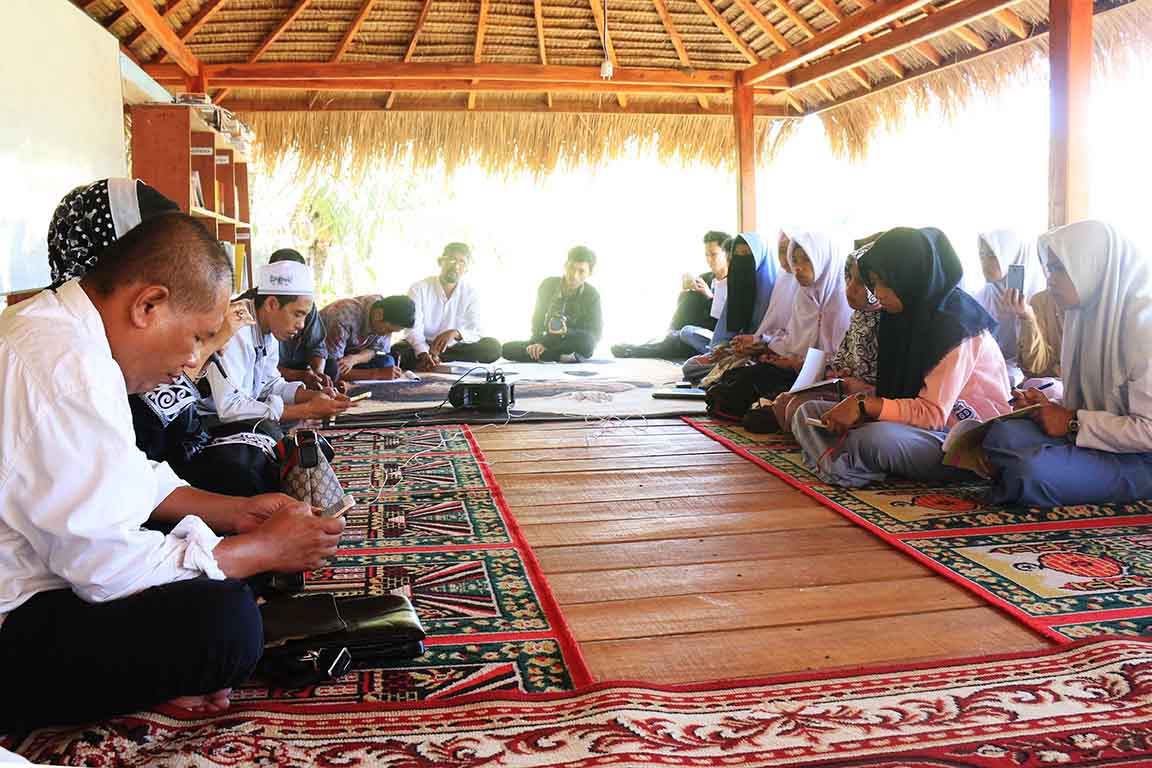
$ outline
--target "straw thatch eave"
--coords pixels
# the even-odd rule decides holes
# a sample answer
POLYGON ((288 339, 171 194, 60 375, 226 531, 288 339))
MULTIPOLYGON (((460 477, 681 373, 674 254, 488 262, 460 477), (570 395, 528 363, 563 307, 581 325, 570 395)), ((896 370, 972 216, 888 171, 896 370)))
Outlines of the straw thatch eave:
MULTIPOLYGON (((505 65, 583 67, 591 74, 605 56, 591 0, 490 0, 481 15, 481 0, 141 0, 152 3, 203 67, 210 87, 258 130, 270 160, 287 151, 301 151, 309 162, 364 166, 372 158, 412 155, 419 162, 454 164, 469 156, 492 168, 504 162, 537 172, 576 162, 602 162, 635 143, 654 145, 663 156, 722 163, 730 162, 731 96, 737 72, 767 74, 776 62, 815 51, 757 86, 756 109, 766 119, 820 113, 836 152, 859 157, 873 133, 934 100, 948 110, 959 109, 974 92, 991 92, 1044 55, 1047 5, 1036 0, 933 0, 892 0, 874 10, 885 14, 882 24, 864 27, 874 0, 609 0, 609 46, 618 66, 635 73, 716 73, 711 82, 601 82, 595 74, 576 82, 497 69, 505 65), (268 66, 311 72, 307 80, 264 76, 268 66), (465 63, 481 62, 466 77, 429 74, 465 63), (361 65, 356 77, 324 68, 335 61, 361 65), (382 74, 395 62, 409 62, 406 74, 382 74), (484 145, 502 142, 511 135, 514 151, 484 145)), ((113 0, 75 0, 120 37, 129 51, 166 82, 181 84, 188 70, 169 64, 153 39, 113 0)), ((1100 59, 1113 59, 1125 46, 1146 43, 1148 0, 1134 0, 1125 12, 1111 10, 1119 0, 1097 0, 1100 59)))

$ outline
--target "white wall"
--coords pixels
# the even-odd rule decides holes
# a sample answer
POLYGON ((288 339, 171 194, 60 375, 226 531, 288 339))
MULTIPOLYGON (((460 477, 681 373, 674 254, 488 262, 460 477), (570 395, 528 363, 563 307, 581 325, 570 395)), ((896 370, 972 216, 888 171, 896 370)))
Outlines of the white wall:
POLYGON ((1 0, 3 24, 0 28, 0 104, 4 114, 0 124, 0 293, 38 288, 49 284, 46 237, 48 222, 61 197, 76 186, 106 177, 126 175, 118 41, 67 0, 1 0))

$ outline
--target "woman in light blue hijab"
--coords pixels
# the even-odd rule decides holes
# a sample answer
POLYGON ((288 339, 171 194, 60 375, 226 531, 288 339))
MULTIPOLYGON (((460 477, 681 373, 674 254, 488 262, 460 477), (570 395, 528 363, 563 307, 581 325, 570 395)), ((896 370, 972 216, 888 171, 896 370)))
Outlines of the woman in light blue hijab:
MULTIPOLYGON (((732 240, 727 287, 727 298, 714 331, 712 349, 721 346, 737 335, 751 333, 756 330, 769 307, 776 282, 779 265, 775 248, 768 247, 775 241, 767 241, 757 233, 742 233, 732 240)), ((710 353, 689 359, 683 366, 684 379, 697 383, 706 376, 718 360, 710 353)))
POLYGON ((1083 221, 1051 231, 1040 238, 1040 249, 1048 274, 1048 289, 1066 314, 1060 364, 1064 382, 1064 402, 1049 402, 1043 393, 1033 389, 1019 395, 1020 404, 1042 404, 1031 418, 999 422, 990 429, 983 448, 995 472, 992 502, 1043 507, 1126 502, 1152 498, 1152 265, 1139 249, 1109 226, 1097 221, 1083 221))

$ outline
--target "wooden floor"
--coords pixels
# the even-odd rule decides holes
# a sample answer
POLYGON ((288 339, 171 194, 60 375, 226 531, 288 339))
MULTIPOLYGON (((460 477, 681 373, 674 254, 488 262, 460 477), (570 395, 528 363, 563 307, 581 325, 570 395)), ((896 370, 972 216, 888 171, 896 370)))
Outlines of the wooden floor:
POLYGON ((512 509, 531 544, 597 679, 624 679, 674 683, 965 656, 1045 648, 1050 642, 680 421, 671 419, 607 428, 577 423, 522 424, 473 428, 512 509))

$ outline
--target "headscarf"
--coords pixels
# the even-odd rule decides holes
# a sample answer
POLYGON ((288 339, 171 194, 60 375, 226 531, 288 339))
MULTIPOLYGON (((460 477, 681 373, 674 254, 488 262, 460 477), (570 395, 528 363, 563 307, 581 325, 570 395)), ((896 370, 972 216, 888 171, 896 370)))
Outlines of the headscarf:
MULTIPOLYGON (((54 287, 84 275, 95 265, 102 250, 145 220, 165 211, 180 210, 176 204, 139 180, 124 178, 111 178, 74 189, 65 196, 57 207, 50 224, 48 235, 48 255, 54 287)), ((200 398, 195 385, 187 375, 183 374, 176 382, 160 385, 150 392, 139 395, 165 427, 200 398)))
POLYGON ((977 301, 958 287, 963 271, 960 261, 946 236, 937 228, 896 228, 885 233, 858 259, 862 276, 876 274, 896 293, 904 307, 899 314, 884 312, 880 318, 877 378, 877 394, 886 398, 914 398, 922 390, 926 376, 944 357, 966 339, 996 328, 996 323, 977 301))
POLYGON ((1007 362, 1017 358, 1017 321, 1014 315, 1003 311, 1000 302, 1007 288, 1007 277, 1010 266, 1019 265, 1024 267, 1023 293, 1025 301, 1045 288, 1045 277, 1039 258, 1035 241, 1023 237, 1011 230, 1001 229, 980 233, 978 240, 984 242, 999 264, 1002 277, 996 281, 990 281, 975 295, 978 301, 990 315, 998 321, 996 339, 1007 362))
MULTIPOLYGON (((799 286, 791 272, 780 270, 777 275, 768 306, 755 332, 756 336, 770 343, 786 334, 794 303, 799 286)), ((792 238, 787 231, 779 229, 769 248, 768 258, 775 260, 777 256, 778 242, 781 236, 792 238)))
POLYGON ((793 279, 796 289, 784 335, 772 347, 779 354, 803 357, 809 348, 817 348, 830 355, 837 350, 851 320, 852 310, 848 304, 845 293, 844 266, 846 255, 844 247, 826 234, 811 232, 799 232, 792 237, 789 249, 789 260, 797 243, 803 248, 812 264, 815 277, 812 286, 804 287, 793 279))
POLYGON ((1121 236, 1110 226, 1098 221, 1083 221, 1056 229, 1040 237, 1041 250, 1051 252, 1064 266, 1080 297, 1080 306, 1065 309, 1061 361, 1065 407, 1076 410, 1104 411, 1116 415, 1129 415, 1127 384, 1146 375, 1152 350, 1152 271, 1145 257, 1132 242, 1121 236))
POLYGON ((762 237, 755 233, 741 233, 735 240, 729 268, 727 301, 718 321, 714 339, 720 341, 741 333, 751 333, 759 324, 769 305, 776 280, 778 263, 774 253, 770 252, 762 237), (750 256, 737 256, 735 252, 736 244, 745 243, 751 251, 750 256))
POLYGON ((144 220, 162 212, 179 210, 179 206, 142 181, 126 178, 110 178, 74 189, 63 198, 55 210, 48 232, 48 254, 53 286, 85 274, 94 266, 101 251, 144 220))

